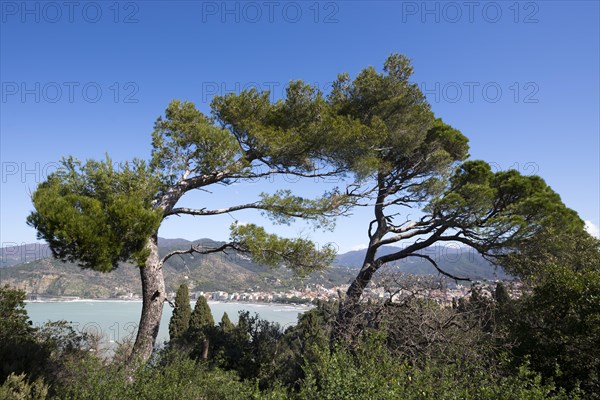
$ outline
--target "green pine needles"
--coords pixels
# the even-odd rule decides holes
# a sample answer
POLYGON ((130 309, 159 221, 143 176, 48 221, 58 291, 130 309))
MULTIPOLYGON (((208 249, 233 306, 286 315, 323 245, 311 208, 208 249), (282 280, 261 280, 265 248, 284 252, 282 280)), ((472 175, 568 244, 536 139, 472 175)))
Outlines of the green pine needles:
POLYGON ((38 239, 43 239, 49 244, 54 256, 62 260, 76 262, 82 267, 104 272, 115 270, 120 262, 131 261, 142 267, 145 263, 147 255, 145 248, 148 238, 156 232, 162 220, 162 212, 152 208, 153 195, 157 192, 159 184, 143 161, 136 160, 132 163, 122 163, 116 167, 108 157, 102 162, 93 161, 81 162, 72 158, 63 159, 61 169, 49 176, 47 181, 40 184, 32 198, 35 209, 27 219, 28 224, 37 230, 38 239))

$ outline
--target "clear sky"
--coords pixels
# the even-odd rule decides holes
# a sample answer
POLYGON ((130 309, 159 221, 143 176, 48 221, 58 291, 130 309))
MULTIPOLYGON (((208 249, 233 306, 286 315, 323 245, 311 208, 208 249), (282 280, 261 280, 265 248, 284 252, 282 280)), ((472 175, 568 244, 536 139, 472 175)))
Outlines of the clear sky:
MULTIPOLYGON (((405 54, 414 61, 414 81, 421 84, 436 114, 469 137, 472 158, 487 160, 497 169, 515 168, 526 174, 540 174, 583 219, 600 226, 599 1, 452 2, 372 1, 269 1, 223 2, 219 1, 29 2, 1 0, 0 78, 1 84, 1 245, 35 241, 35 232, 24 223, 31 209, 30 194, 61 157, 69 154, 81 159, 102 157, 108 152, 116 161, 149 156, 152 125, 171 99, 190 100, 207 113, 212 96, 253 86, 272 90, 276 99, 289 80, 302 79, 326 90, 339 72, 355 73, 370 64, 379 69, 392 51, 405 54)), ((182 204, 212 207, 252 201, 259 192, 287 187, 301 194, 319 194, 326 185, 287 182, 281 177, 273 181, 217 189, 212 195, 201 193, 187 197, 182 204)), ((319 243, 336 242, 342 252, 365 244, 370 210, 360 210, 353 217, 339 220, 335 232, 312 232, 307 224, 268 228, 289 235, 308 235, 319 243)), ((231 216, 177 219, 167 221, 159 231, 162 237, 227 239, 231 216)), ((242 221, 263 222, 261 215, 247 211, 235 217, 242 221)))

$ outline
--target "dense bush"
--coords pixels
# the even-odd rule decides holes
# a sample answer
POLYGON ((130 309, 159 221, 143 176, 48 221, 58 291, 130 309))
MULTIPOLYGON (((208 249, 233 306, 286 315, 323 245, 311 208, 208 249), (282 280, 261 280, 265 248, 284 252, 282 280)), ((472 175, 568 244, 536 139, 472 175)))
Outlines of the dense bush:
POLYGON ((50 383, 60 378, 61 364, 72 358, 76 358, 92 349, 91 345, 92 339, 91 335, 77 333, 66 321, 49 322, 38 328, 33 327, 27 316, 24 303, 25 293, 5 286, 0 288, 0 382, 4 382, 10 374, 27 374, 28 380, 35 379, 41 377, 50 383))
POLYGON ((540 376, 530 372, 526 366, 521 367, 515 375, 507 377, 484 373, 477 365, 461 366, 454 364, 427 364, 421 367, 410 366, 406 360, 399 360, 386 348, 384 338, 376 336, 367 337, 352 353, 338 347, 332 352, 320 350, 318 362, 305 365, 306 377, 302 385, 298 398, 303 400, 318 399, 461 399, 543 399, 550 398, 563 399, 570 398, 560 391, 556 393, 552 384, 542 384, 540 376))
POLYGON ((284 344, 282 340, 283 334, 279 324, 259 319, 257 315, 252 316, 247 312, 240 312, 237 325, 227 331, 224 324, 213 331, 213 355, 212 359, 213 364, 224 369, 236 371, 242 379, 251 380, 258 380, 261 388, 268 387, 276 378, 279 365, 278 356, 283 350, 284 344))
POLYGON ((44 400, 47 398, 48 390, 48 386, 39 378, 33 382, 28 382, 25 373, 17 375, 11 373, 0 388, 0 400, 44 400))
POLYGON ((233 372, 227 372, 217 369, 209 369, 207 366, 185 357, 176 357, 168 362, 151 365, 139 368, 133 375, 131 380, 127 379, 126 369, 117 365, 111 364, 106 365, 96 357, 88 357, 82 361, 73 363, 69 366, 72 372, 70 379, 57 388, 56 399, 72 400, 143 399, 151 400, 194 399, 251 399, 258 393, 252 382, 241 382, 238 376, 233 372))
POLYGON ((600 241, 587 234, 565 234, 550 232, 533 239, 522 253, 511 258, 510 265, 513 269, 533 271, 526 280, 527 289, 520 299, 510 302, 503 318, 509 341, 515 344, 513 349, 514 361, 519 363, 526 359, 530 360, 531 368, 546 378, 554 380, 556 384, 569 390, 581 388, 589 399, 600 399, 600 321, 600 241))
POLYGON ((25 293, 12 289, 8 286, 1 286, 0 291, 0 360, 2 360, 0 372, 0 381, 3 382, 12 372, 17 374, 25 372, 32 375, 39 375, 42 371, 42 366, 49 355, 47 351, 35 341, 36 330, 31 326, 25 308, 25 293))

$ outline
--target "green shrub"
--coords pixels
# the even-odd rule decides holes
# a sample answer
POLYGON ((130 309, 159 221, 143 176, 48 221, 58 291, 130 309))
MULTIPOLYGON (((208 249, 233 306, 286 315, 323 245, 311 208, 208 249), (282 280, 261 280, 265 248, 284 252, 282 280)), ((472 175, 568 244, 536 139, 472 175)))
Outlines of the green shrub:
POLYGON ((258 393, 254 385, 248 382, 240 382, 239 377, 233 372, 228 372, 217 369, 210 369, 206 365, 184 357, 175 357, 171 355, 170 360, 166 363, 159 362, 154 365, 149 365, 139 368, 133 375, 133 383, 127 379, 125 369, 119 366, 110 364, 106 365, 99 359, 91 356, 72 365, 72 374, 70 379, 57 389, 56 399, 71 400, 113 400, 129 399, 152 400, 193 399, 250 399, 257 398, 258 393))
POLYGON ((372 335, 360 343, 353 353, 338 347, 332 352, 320 350, 318 362, 304 365, 306 376, 297 397, 302 400, 323 399, 437 399, 488 399, 511 400, 515 399, 540 400, 550 398, 563 399, 570 398, 562 392, 556 392, 553 384, 542 384, 540 376, 530 371, 525 364, 514 376, 505 377, 487 373, 476 365, 429 364, 422 367, 411 366, 405 361, 398 360, 383 345, 384 341, 382 335, 372 335))
POLYGON ((516 362, 521 363, 525 359, 530 360, 531 368, 542 375, 546 379, 551 379, 560 387, 570 390, 581 388, 589 399, 600 400, 600 323, 600 241, 585 233, 581 235, 549 235, 541 238, 532 244, 531 255, 516 259, 517 268, 533 269, 537 273, 530 278, 530 289, 519 299, 512 302, 513 311, 504 316, 510 342, 515 343, 513 354, 516 362))
POLYGON ((47 398, 48 390, 48 386, 39 378, 32 382, 28 382, 25 374, 14 375, 16 374, 10 374, 0 388, 0 400, 44 400, 47 398))

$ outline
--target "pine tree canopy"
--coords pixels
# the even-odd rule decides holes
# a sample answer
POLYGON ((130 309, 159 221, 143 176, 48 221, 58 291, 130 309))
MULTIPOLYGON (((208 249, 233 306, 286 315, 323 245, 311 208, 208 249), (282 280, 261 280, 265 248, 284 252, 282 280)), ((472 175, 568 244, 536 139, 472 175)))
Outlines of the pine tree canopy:
POLYGON ((151 206, 159 186, 159 182, 143 161, 136 160, 132 163, 122 163, 117 166, 107 157, 105 161, 88 161, 84 163, 69 157, 62 161, 62 168, 49 176, 47 181, 40 184, 33 195, 33 202, 35 209, 28 218, 28 224, 36 228, 38 238, 46 241, 56 258, 79 263, 81 267, 107 272, 117 268, 119 262, 134 261, 143 266, 147 255, 145 248, 148 239, 158 228, 162 219, 162 212, 154 210, 151 206))

